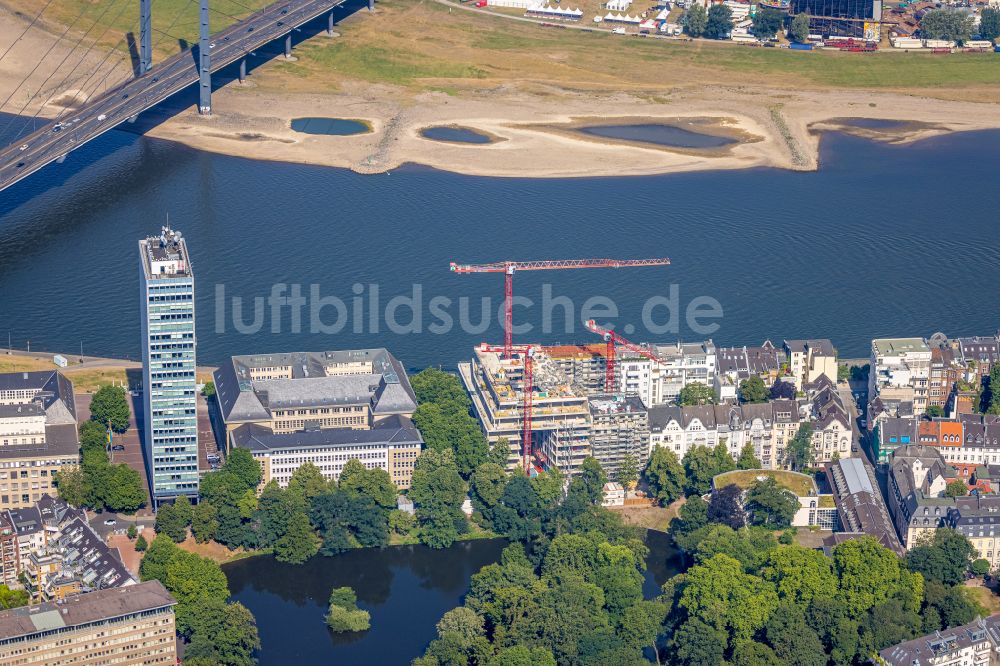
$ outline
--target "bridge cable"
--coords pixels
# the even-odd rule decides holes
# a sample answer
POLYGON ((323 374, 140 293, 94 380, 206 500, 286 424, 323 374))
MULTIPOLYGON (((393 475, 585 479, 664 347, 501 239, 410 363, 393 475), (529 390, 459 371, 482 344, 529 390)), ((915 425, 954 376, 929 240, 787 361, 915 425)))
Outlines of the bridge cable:
MULTIPOLYGON (((101 34, 93 41, 77 62, 56 86, 49 97, 36 111, 15 136, 20 136, 29 123, 32 124, 41 112, 64 87, 100 40, 110 31, 113 25, 129 7, 131 3, 126 1, 118 12, 101 34)), ((70 107, 64 107, 62 111, 58 113, 54 121, 58 121, 70 111, 70 107)), ((113 5, 116 0, 111 0, 107 7, 106 11, 113 5)), ((99 68, 106 61, 108 56, 106 55, 99 68)), ((116 45, 109 54, 114 52, 116 45)), ((118 43, 126 39, 122 38, 118 43)), ((97 20, 102 20, 103 16, 97 20)))
MULTIPOLYGON (((21 83, 11 92, 0 106, 0 110, 4 107, 25 82, 35 73, 49 55, 54 51, 56 46, 67 34, 80 19, 87 10, 86 4, 83 9, 77 17, 67 27, 52 46, 45 53, 38 61, 21 83)), ((35 92, 24 104, 17 113, 17 116, 20 116, 28 106, 42 90, 42 89, 56 71, 66 60, 73 52, 83 39, 82 36, 76 44, 56 67, 45 79, 35 92)), ((14 121, 14 118, 11 118, 0 131, 0 136, 4 135, 14 121)), ((94 21, 94 24, 84 34, 84 38, 98 22, 94 21)), ((105 8, 104 12, 107 12, 107 8, 105 8)))
POLYGON ((54 0, 48 0, 42 8, 28 24, 22 32, 0 56, 0 61, 2 61, 14 47, 22 39, 41 16, 47 8, 51 5, 54 0))

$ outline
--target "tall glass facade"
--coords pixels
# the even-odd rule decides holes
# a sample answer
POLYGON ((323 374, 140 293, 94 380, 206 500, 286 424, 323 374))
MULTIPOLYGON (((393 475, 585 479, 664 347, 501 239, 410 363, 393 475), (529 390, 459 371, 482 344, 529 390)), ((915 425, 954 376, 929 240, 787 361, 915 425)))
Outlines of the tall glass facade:
POLYGON ((142 322, 144 431, 145 462, 155 505, 182 496, 196 497, 198 493, 198 427, 197 423, 194 288, 194 279, 185 241, 180 234, 164 226, 160 237, 153 237, 140 241, 142 322))

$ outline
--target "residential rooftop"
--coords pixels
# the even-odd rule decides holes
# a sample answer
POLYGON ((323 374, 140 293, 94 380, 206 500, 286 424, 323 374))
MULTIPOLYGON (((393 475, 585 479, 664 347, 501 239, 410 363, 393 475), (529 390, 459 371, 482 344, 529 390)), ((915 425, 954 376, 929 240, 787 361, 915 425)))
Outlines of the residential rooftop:
POLYGON ((888 356, 900 355, 920 352, 929 353, 930 349, 922 338, 884 338, 882 339, 873 339, 872 344, 873 348, 878 354, 888 356))
POLYGON ((36 634, 70 628, 148 611, 171 608, 177 603, 158 580, 153 580, 127 587, 107 589, 68 597, 64 600, 0 611, 0 643, 21 640, 36 634))
POLYGON ((718 475, 713 478, 713 487, 720 488, 730 485, 735 485, 743 489, 748 489, 754 482, 768 478, 773 478, 781 486, 787 489, 799 497, 815 496, 819 494, 818 488, 813 478, 805 474, 783 470, 736 470, 718 475))

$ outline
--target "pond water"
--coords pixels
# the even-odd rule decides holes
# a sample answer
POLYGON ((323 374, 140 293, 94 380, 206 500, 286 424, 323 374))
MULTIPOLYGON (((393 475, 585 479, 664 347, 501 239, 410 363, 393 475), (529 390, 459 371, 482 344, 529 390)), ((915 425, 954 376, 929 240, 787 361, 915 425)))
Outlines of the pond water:
POLYGON ((294 118, 291 122, 291 130, 307 134, 322 135, 347 136, 368 133, 372 131, 370 126, 362 121, 350 119, 315 117, 294 118))
POLYGON ((723 147, 738 142, 734 138, 703 133, 672 125, 662 124, 628 124, 626 125, 598 125, 581 127, 577 129, 580 133, 598 137, 639 142, 669 147, 702 149, 723 147))
MULTIPOLYGON (((331 664, 407 664, 421 653, 436 634, 435 625, 444 613, 461 604, 472 575, 486 565, 498 561, 506 542, 501 539, 460 542, 445 550, 433 550, 421 545, 352 550, 335 557, 317 556, 302 565, 281 564, 269 556, 252 557, 223 566, 234 600, 245 604, 256 617, 261 639, 259 666, 331 664), (357 634, 334 634, 327 629, 324 621, 330 589, 340 586, 352 586, 358 597, 358 606, 371 614, 371 630, 357 634)), ((658 595, 664 582, 679 571, 680 559, 666 534, 649 531, 646 540, 650 549, 642 592, 648 599, 658 595)))
POLYGON ((422 137, 432 140, 444 142, 476 144, 488 144, 493 142, 493 139, 489 136, 469 128, 457 126, 435 126, 422 129, 420 133, 422 137))
POLYGON ((894 129, 902 127, 908 124, 907 122, 898 120, 888 119, 858 118, 840 118, 829 121, 846 126, 864 129, 894 129))

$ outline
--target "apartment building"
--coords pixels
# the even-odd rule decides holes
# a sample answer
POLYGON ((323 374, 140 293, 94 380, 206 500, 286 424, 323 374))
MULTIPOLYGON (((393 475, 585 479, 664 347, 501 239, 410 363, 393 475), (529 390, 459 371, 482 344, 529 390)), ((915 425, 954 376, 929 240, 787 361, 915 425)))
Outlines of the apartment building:
POLYGON ((784 340, 784 349, 788 359, 789 369, 797 390, 801 390, 804 385, 816 383, 823 375, 835 383, 837 379, 837 351, 829 339, 813 339, 811 340, 784 340))
POLYGON ((931 358, 929 370, 928 393, 928 407, 938 407, 943 414, 949 407, 956 382, 964 377, 965 369, 954 349, 948 346, 931 346, 931 358))
POLYGON ((272 479, 285 486, 294 470, 307 461, 316 465, 327 479, 337 479, 346 461, 355 458, 370 468, 385 469, 400 489, 408 489, 423 440, 410 419, 416 408, 416 399, 403 366, 387 349, 371 349, 234 356, 213 374, 229 446, 247 448, 262 465, 264 483, 272 479))
POLYGON ((35 600, 60 599, 67 595, 135 584, 135 580, 125 567, 118 556, 90 526, 83 510, 74 508, 61 499, 46 495, 33 506, 0 512, 0 548, 2 552, 0 577, 9 586, 24 587, 35 600))
POLYGON ((0 664, 10 665, 33 664, 73 664, 77 666, 102 666, 106 664, 120 664, 128 666, 172 666, 177 663, 174 608, 176 602, 159 581, 154 580, 128 587, 108 589, 68 597, 62 600, 0 611, 0 664))
POLYGON ((714 382, 716 397, 719 401, 737 400, 739 383, 753 375, 760 377, 766 386, 772 386, 777 379, 788 377, 788 367, 785 353, 776 347, 769 341, 765 341, 760 347, 720 347, 716 349, 717 364, 714 382))
MULTIPOLYGON (((585 458, 591 455, 591 415, 587 395, 573 387, 558 363, 539 350, 532 359, 532 462, 546 468, 554 466, 568 474, 576 473, 585 458)), ((513 358, 501 358, 502 354, 476 347, 470 363, 459 363, 459 374, 472 402, 474 412, 489 443, 493 445, 504 439, 508 444, 507 468, 512 470, 520 467, 524 451, 522 443, 525 379, 523 354, 515 354, 513 358)))
POLYGON ((928 405, 931 357, 931 350, 922 338, 887 338, 873 340, 871 348, 871 368, 869 376, 869 398, 873 399, 878 395, 883 401, 890 400, 913 403, 913 415, 919 416, 924 413, 928 405))
POLYGON ((951 508, 955 506, 954 499, 943 496, 948 481, 957 477, 956 471, 947 464, 936 447, 914 445, 899 446, 892 454, 888 478, 889 509, 897 532, 904 547, 909 549, 924 535, 944 526, 951 508))
POLYGON ((977 385, 981 383, 982 379, 989 376, 992 365, 1000 360, 1000 343, 996 337, 975 336, 955 339, 952 343, 961 364, 968 372, 966 379, 973 382, 977 385))
POLYGON ((712 387, 715 379, 717 358, 715 345, 710 339, 700 343, 678 343, 671 345, 651 345, 649 348, 659 361, 654 361, 629 350, 621 349, 617 351, 617 366, 619 390, 627 394, 638 396, 647 407, 674 402, 685 385, 696 382, 712 387))
POLYGON ((917 443, 917 421, 914 417, 898 418, 886 417, 879 422, 874 431, 872 440, 874 445, 877 462, 881 464, 888 464, 892 454, 898 447, 917 443))
POLYGON ((815 383, 804 386, 809 397, 808 409, 812 427, 812 439, 815 463, 826 464, 836 459, 845 458, 852 456, 853 430, 851 422, 851 415, 834 383, 835 379, 831 380, 825 374, 821 374, 815 383))
MULTIPOLYGON (((606 379, 607 361, 606 357, 607 349, 605 344, 582 344, 545 347, 545 353, 566 377, 570 383, 577 391, 588 394, 604 394, 608 389, 606 379)), ((617 391, 618 379, 616 376, 615 385, 610 390, 617 391)))
POLYGON ((872 660, 880 666, 991 666, 997 663, 994 653, 1000 651, 1000 614, 983 619, 977 619, 972 623, 939 631, 883 649, 872 660))
POLYGON ((592 455, 600 464, 609 477, 616 478, 622 461, 626 455, 634 457, 641 470, 647 461, 649 450, 649 433, 648 410, 636 396, 604 395, 590 397, 589 404, 591 419, 591 439, 592 455))
POLYGON ((57 370, 0 374, 0 511, 14 508, 29 507, 47 492, 53 492, 55 475, 61 468, 79 465, 79 444, 75 403, 72 383, 57 370))
POLYGON ((144 457, 154 505, 183 496, 197 498, 199 477, 196 381, 194 276, 187 245, 181 234, 164 226, 160 235, 138 241, 140 263, 141 343, 143 367, 144 457))
POLYGON ((990 563, 990 569, 994 570, 1000 563, 1000 495, 975 495, 955 498, 953 507, 949 508, 945 521, 945 525, 952 528, 967 538, 977 551, 980 558, 987 559, 990 563))

